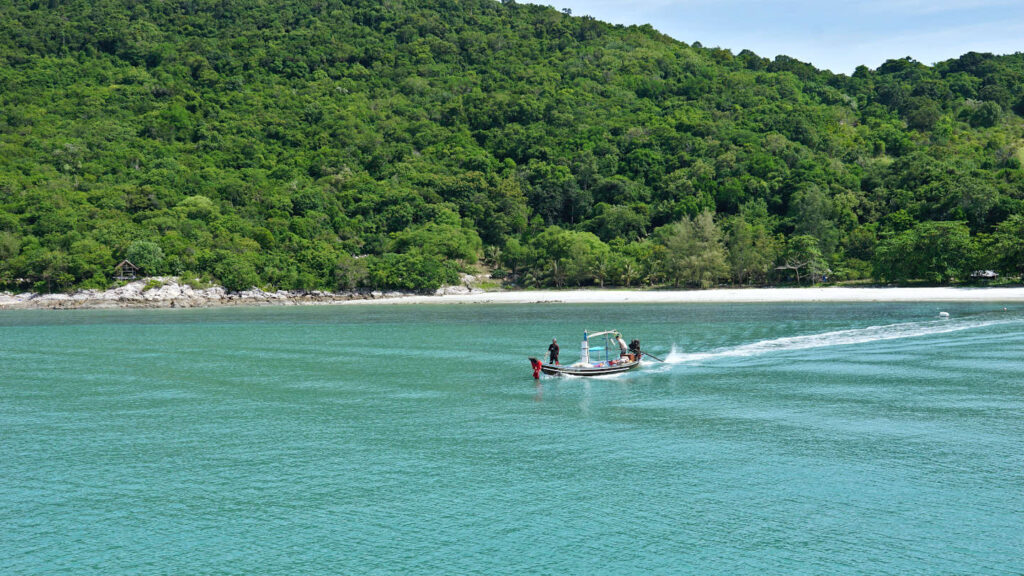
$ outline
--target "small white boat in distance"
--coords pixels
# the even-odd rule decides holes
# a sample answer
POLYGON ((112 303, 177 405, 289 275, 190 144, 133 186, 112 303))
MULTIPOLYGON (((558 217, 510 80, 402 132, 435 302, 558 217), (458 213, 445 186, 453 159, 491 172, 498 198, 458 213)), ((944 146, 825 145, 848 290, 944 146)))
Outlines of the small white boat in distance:
POLYGON ((942 311, 943 312, 939 312, 939 317, 942 318, 949 318, 949 316, 950 316, 948 312, 942 311))
POLYGON ((644 353, 640 349, 639 340, 634 340, 628 347, 618 330, 609 330, 590 334, 584 330, 580 360, 573 364, 563 365, 544 363, 531 356, 530 361, 534 371, 534 378, 539 378, 540 373, 552 375, 595 376, 625 372, 639 366, 641 357, 644 353), (592 340, 603 337, 603 345, 591 345, 592 340))

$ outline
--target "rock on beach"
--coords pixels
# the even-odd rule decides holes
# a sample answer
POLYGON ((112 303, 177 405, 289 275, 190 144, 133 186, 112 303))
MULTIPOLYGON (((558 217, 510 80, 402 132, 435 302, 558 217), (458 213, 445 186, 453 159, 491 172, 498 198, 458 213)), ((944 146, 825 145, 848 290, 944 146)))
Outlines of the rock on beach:
POLYGON ((360 290, 341 292, 290 290, 281 290, 269 292, 256 288, 235 292, 230 292, 219 286, 196 288, 176 277, 155 277, 142 279, 103 291, 93 289, 81 290, 71 294, 58 293, 46 294, 0 292, 0 309, 78 309, 101 308, 195 308, 231 305, 284 305, 337 303, 355 300, 406 297, 410 293, 360 290))

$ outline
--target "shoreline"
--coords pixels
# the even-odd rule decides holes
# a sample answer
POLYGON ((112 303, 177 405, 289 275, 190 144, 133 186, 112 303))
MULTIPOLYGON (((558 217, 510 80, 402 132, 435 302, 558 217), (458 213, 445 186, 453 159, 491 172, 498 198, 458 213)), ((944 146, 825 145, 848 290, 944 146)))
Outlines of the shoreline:
POLYGON ((55 309, 122 309, 205 308, 235 306, 463 304, 528 304, 551 303, 581 304, 652 303, 779 303, 848 302, 1024 302, 1024 287, 817 287, 795 288, 723 288, 703 290, 615 289, 523 290, 485 292, 467 285, 446 287, 431 295, 394 291, 361 290, 345 292, 309 291, 287 291, 267 292, 257 289, 231 293, 218 286, 196 289, 173 278, 148 278, 105 291, 85 290, 70 294, 0 293, 0 310, 55 309))
POLYGON ((903 288, 895 287, 859 288, 843 287, 809 287, 805 288, 726 288, 702 290, 639 290, 617 289, 569 290, 532 290, 478 293, 461 295, 429 296, 416 295, 360 302, 364 304, 417 304, 421 303, 510 304, 560 303, 573 304, 654 303, 782 303, 845 302, 1024 302, 1024 287, 980 287, 976 288, 942 287, 903 288))

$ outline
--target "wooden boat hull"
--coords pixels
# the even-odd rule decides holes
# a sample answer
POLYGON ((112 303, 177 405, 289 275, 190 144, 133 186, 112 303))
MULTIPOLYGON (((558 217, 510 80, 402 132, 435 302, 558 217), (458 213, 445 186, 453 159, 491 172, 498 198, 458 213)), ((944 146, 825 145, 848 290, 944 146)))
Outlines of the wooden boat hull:
MULTIPOLYGON (((540 364, 539 368, 540 372, 549 375, 594 376, 616 374, 626 372, 639 366, 639 361, 618 363, 610 365, 604 362, 589 366, 583 366, 540 364)), ((532 357, 531 362, 536 361, 532 357)))

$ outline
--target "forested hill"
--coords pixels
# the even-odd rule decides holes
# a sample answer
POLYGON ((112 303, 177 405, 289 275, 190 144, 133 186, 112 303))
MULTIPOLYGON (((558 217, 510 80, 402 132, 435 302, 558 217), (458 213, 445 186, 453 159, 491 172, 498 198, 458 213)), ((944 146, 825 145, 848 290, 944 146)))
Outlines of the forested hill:
POLYGON ((148 273, 208 277, 229 287, 340 288, 359 286, 430 289, 481 263, 516 278, 520 285, 660 284, 698 286, 781 281, 787 278, 963 280, 978 267, 1015 275, 1024 270, 1024 55, 970 54, 929 67, 905 58, 838 76, 786 57, 768 58, 676 42, 648 26, 623 28, 533 5, 486 0, 43 0, 0 3, 0 287, 51 290, 108 285, 115 262, 128 257, 148 273))

